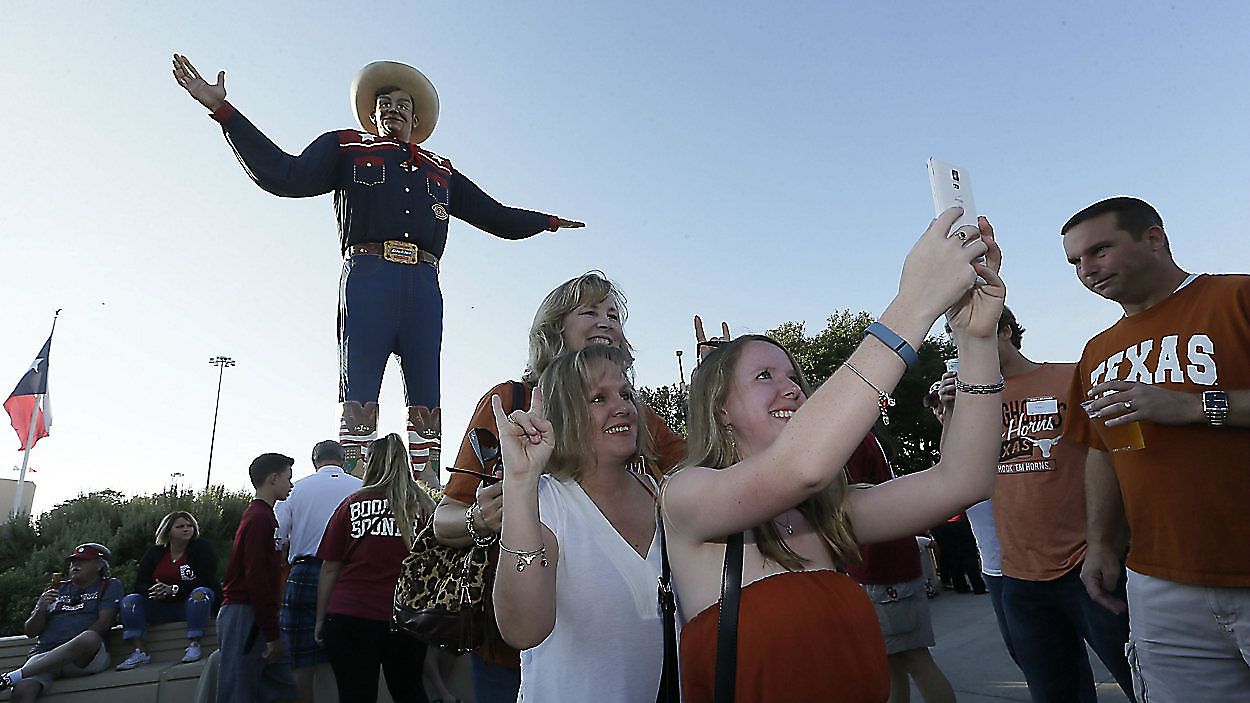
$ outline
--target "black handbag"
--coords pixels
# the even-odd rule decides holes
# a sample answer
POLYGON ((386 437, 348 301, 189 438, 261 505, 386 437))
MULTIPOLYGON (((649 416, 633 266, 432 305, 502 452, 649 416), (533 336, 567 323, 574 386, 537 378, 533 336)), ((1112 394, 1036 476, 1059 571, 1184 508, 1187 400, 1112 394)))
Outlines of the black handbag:
POLYGON ((664 658, 657 703, 680 703, 680 688, 678 672, 678 658, 675 617, 676 604, 671 585, 671 573, 662 516, 657 518, 657 527, 659 531, 662 562, 658 591, 658 600, 663 623, 663 644, 664 658))

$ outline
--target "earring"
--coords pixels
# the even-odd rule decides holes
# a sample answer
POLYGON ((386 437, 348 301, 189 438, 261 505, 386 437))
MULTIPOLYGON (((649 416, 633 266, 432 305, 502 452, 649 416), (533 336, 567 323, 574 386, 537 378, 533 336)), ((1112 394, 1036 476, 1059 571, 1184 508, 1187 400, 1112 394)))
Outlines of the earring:
POLYGON ((736 455, 736 440, 733 429, 732 425, 726 424, 724 427, 726 432, 731 449, 736 455))

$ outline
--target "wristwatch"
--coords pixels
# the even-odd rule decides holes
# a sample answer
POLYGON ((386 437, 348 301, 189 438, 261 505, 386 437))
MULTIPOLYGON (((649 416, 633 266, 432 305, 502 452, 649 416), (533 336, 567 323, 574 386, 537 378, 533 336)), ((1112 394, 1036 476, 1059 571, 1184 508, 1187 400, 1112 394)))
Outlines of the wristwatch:
POLYGON ((1226 391, 1219 390, 1202 391, 1202 402, 1203 412, 1209 425, 1216 428, 1225 426, 1228 415, 1228 395, 1226 391))
POLYGON ((177 596, 179 592, 179 585, 174 583, 171 587, 172 594, 173 596, 177 596))

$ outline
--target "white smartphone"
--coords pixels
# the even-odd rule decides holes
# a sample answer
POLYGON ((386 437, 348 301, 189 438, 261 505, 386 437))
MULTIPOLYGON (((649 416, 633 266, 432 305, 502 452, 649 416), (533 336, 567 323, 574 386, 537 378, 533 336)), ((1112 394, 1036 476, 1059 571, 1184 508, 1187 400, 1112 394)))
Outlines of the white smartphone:
POLYGON ((935 215, 939 215, 949 208, 958 206, 963 208, 963 213, 950 230, 951 236, 964 227, 971 227, 974 233, 978 230, 977 219, 978 214, 974 203, 970 177, 967 171, 955 165, 930 157, 927 163, 935 211, 935 215))

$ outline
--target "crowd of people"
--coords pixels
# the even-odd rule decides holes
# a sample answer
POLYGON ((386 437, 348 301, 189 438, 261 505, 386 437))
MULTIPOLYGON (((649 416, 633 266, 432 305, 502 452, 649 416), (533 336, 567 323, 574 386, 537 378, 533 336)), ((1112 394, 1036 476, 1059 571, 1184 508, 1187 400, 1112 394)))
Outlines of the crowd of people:
POLYGON ((395 701, 455 700, 444 679, 450 656, 392 628, 392 603, 402 564, 426 528, 446 547, 491 546, 495 565, 485 641, 471 656, 476 701, 651 701, 773 701, 907 701, 913 680, 928 703, 955 698, 928 650, 934 643, 916 534, 957 532, 966 546, 945 549, 954 588, 989 593, 1004 644, 1037 702, 1096 700, 1087 642, 1133 701, 1230 701, 1250 688, 1250 523, 1242 514, 1250 493, 1243 469, 1250 437, 1250 276, 1193 275, 1179 268, 1159 212, 1140 199, 1118 196, 1084 208, 1059 229, 1063 252, 1085 288, 1122 306, 1125 317, 1089 341, 1076 363, 1035 363, 1021 352, 1024 329, 1006 305, 1000 251, 990 222, 956 229, 957 207, 935 217, 903 261, 897 293, 832 377, 813 389, 789 349, 764 335, 698 337, 699 364, 691 376, 686 437, 676 434, 635 395, 624 295, 599 271, 560 284, 542 301, 532 323, 524 375, 492 386, 480 400, 453 463, 454 472, 443 494, 434 462, 441 448, 437 355, 441 343, 437 267, 450 214, 508 239, 582 224, 498 204, 436 155, 416 147, 437 119, 437 99, 418 71, 399 64, 367 67, 354 100, 364 129, 326 133, 297 158, 282 152, 225 100, 224 73, 209 85, 184 57, 174 56, 174 78, 216 118, 252 179, 275 194, 298 197, 336 190, 345 264, 340 315, 343 419, 339 438, 313 447, 313 474, 292 485, 292 458, 262 453, 248 469, 256 497, 241 518, 221 586, 193 516, 174 512, 162 520, 130 596, 108 575, 108 549, 85 543, 68 556, 70 579, 49 585, 25 625, 38 642, 28 663, 0 679, 17 700, 32 701, 53 677, 98 673, 110 664, 103 638, 119 613, 133 651, 118 668, 144 666, 147 624, 186 620, 186 663, 200 659, 206 620, 216 607, 218 701, 312 700, 315 667, 328 661, 342 701, 376 701, 380 673, 395 701), (943 316, 958 354, 927 403, 942 426, 941 459, 928 470, 896 476, 872 430, 899 401, 891 394, 933 326, 943 316), (376 436, 376 396, 382 365, 393 351, 405 359, 410 436, 376 436), (388 239, 408 226, 399 212, 418 173, 433 204, 408 243, 388 239), (391 319, 376 301, 392 285, 416 291, 412 309, 391 319), (480 432, 498 438, 502 461, 496 469, 481 462, 480 432), (666 593, 675 601, 676 626, 666 620, 666 593))

